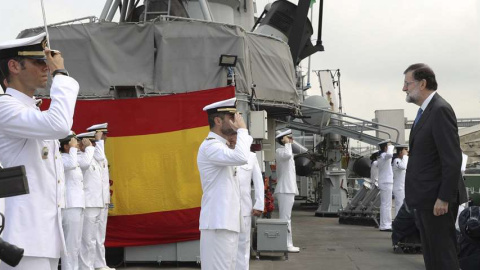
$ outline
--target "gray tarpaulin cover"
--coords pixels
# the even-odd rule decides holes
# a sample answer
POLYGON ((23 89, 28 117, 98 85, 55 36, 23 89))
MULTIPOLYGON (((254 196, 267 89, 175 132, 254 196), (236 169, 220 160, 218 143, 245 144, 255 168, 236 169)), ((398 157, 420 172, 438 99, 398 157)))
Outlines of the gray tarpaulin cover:
MULTIPOLYGON (((119 24, 110 22, 77 24, 49 27, 51 47, 62 51, 66 67, 70 73, 80 84, 80 97, 113 97, 113 92, 109 89, 120 86, 141 86, 146 94, 164 94, 183 93, 226 86, 226 69, 219 66, 220 54, 230 54, 239 56, 235 67, 237 92, 250 95, 252 84, 256 85, 255 90, 256 98, 265 100, 286 102, 297 104, 298 99, 295 87, 295 72, 289 48, 286 43, 272 38, 245 32, 241 27, 217 23, 179 20, 181 21, 158 21, 154 23, 138 24, 119 24)), ((34 35, 34 30, 25 30, 19 37, 34 35)), ((41 90, 39 95, 48 95, 48 90, 41 90)))

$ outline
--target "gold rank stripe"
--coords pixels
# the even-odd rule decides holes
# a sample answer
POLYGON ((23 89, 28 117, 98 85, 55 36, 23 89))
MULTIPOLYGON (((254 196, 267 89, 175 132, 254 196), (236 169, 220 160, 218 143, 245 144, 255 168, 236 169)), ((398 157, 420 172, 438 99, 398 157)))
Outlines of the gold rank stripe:
POLYGON ((20 56, 45 56, 44 52, 42 51, 19 51, 18 54, 20 56))
POLYGON ((228 111, 230 111, 228 112, 232 111, 236 112, 236 108, 220 108, 216 110, 219 112, 228 111))

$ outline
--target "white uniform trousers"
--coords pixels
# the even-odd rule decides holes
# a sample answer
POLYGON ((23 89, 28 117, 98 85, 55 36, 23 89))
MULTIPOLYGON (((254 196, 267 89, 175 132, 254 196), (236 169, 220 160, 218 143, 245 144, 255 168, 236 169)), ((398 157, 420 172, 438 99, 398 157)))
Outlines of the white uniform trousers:
POLYGON ((393 189, 393 194, 395 198, 395 214, 393 218, 395 218, 403 203, 405 197, 405 193, 404 189, 393 189))
POLYGON ((238 246, 238 241, 239 233, 222 229, 210 230, 201 230, 200 242, 200 246, 201 268, 207 270, 235 270, 236 264, 236 258, 238 246))
POLYGON ((62 226, 64 231, 65 243, 66 241, 67 255, 62 252, 61 261, 61 270, 79 270, 79 262, 78 262, 81 244, 82 234, 83 230, 84 214, 84 209, 79 207, 75 208, 68 208, 62 209, 62 226))
POLYGON ((381 204, 380 205, 380 224, 379 229, 382 230, 387 230, 392 228, 392 217, 391 213, 392 209, 392 195, 393 183, 381 183, 383 184, 379 184, 381 204))
POLYGON ((293 247, 293 241, 291 225, 291 215, 294 202, 295 198, 295 194, 293 193, 278 193, 274 194, 276 195, 278 203, 279 211, 279 219, 284 219, 288 221, 287 247, 293 247))
POLYGON ((251 224, 252 216, 245 216, 244 215, 243 220, 245 227, 245 231, 240 233, 239 234, 238 247, 236 263, 236 270, 249 270, 250 250, 251 243, 250 245, 251 235, 251 224))
POLYGON ((79 269, 84 270, 94 270, 95 251, 96 239, 96 235, 98 224, 100 221, 101 207, 85 207, 83 234, 82 232, 82 243, 80 252, 79 269))
POLYGON ((96 236, 95 258, 94 265, 95 268, 99 268, 106 267, 105 250, 105 246, 104 246, 106 234, 107 221, 108 215, 108 205, 107 205, 101 210, 100 219, 98 225, 96 236))
POLYGON ((59 258, 34 257, 30 256, 24 256, 16 267, 12 267, 3 262, 0 262, 0 270, 33 270, 31 269, 40 270, 58 270, 59 258))
POLYGON ((460 231, 459 222, 459 217, 462 211, 468 207, 468 202, 466 203, 460 204, 458 208, 458 214, 457 212, 456 222, 455 224, 456 230, 460 231))

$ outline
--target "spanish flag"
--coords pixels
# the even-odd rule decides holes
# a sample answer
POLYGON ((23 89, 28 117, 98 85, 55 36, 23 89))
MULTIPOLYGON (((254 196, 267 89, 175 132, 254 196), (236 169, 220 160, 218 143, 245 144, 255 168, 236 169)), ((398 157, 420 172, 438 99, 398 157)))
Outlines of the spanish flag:
POLYGON ((199 239, 199 218, 202 189, 196 159, 199 146, 209 132, 207 116, 201 109, 208 104, 236 96, 234 86, 163 96, 113 100, 78 100, 75 109, 73 132, 80 133, 93 124, 108 122, 109 131, 105 146, 110 171, 111 199, 114 207, 110 209, 107 227, 106 246, 111 247, 138 246, 171 243, 199 239))

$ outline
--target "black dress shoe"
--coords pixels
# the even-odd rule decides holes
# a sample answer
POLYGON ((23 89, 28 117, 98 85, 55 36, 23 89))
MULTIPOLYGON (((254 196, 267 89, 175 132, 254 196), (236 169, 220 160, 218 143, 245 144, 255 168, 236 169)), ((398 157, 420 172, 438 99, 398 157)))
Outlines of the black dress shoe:
POLYGON ((381 232, 392 232, 392 229, 382 229, 384 230, 380 229, 381 232))

